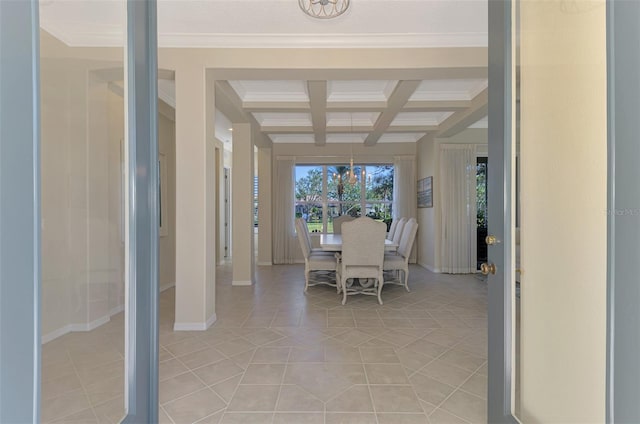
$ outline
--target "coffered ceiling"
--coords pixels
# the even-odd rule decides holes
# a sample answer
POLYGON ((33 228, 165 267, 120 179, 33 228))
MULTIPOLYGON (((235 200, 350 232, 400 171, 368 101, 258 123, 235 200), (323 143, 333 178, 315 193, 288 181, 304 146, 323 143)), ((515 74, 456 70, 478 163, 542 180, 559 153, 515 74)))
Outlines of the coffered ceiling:
MULTIPOLYGON (((487 92, 487 78, 467 79, 393 80, 232 80, 216 82, 216 104, 222 114, 232 116, 240 114, 259 127, 262 134, 272 143, 303 143, 321 145, 337 143, 351 143, 371 146, 380 143, 415 142, 426 136, 451 136, 471 126, 475 128, 486 128, 487 92)), ((219 138, 224 139, 225 134, 218 134, 219 138)))

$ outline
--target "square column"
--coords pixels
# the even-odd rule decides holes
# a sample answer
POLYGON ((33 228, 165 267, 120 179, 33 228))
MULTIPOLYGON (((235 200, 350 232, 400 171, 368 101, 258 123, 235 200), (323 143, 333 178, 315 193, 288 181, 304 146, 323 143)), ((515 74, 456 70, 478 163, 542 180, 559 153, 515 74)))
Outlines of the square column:
POLYGON ((205 70, 202 66, 192 65, 177 68, 175 73, 176 85, 176 311, 174 330, 206 330, 215 320, 215 239, 216 235, 215 222, 215 201, 216 177, 213 171, 215 159, 215 150, 212 131, 213 126, 206 121, 214 121, 214 86, 213 81, 208 81, 205 70))
POLYGON ((241 286, 253 285, 254 279, 254 264, 255 260, 254 243, 253 193, 254 183, 254 149, 252 138, 251 123, 234 123, 232 139, 233 147, 232 172, 232 262, 232 285, 241 286))

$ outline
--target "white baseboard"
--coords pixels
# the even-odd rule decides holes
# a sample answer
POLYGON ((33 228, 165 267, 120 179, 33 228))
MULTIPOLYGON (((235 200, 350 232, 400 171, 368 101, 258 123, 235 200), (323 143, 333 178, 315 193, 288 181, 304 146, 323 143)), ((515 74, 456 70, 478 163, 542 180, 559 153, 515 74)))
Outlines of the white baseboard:
POLYGON ((253 285, 253 281, 249 280, 233 280, 232 282, 232 286, 249 286, 253 285))
POLYGON ((169 282, 171 283, 166 283, 160 286, 160 292, 163 292, 171 288, 175 287, 175 282, 169 282))
POLYGON ((442 272, 438 269, 430 265, 422 263, 419 263, 417 264, 431 272, 436 273, 440 273, 442 272))
POLYGON ((257 265, 260 266, 271 266, 273 265, 271 261, 267 262, 258 262, 257 265))
POLYGON ((91 331, 105 324, 110 321, 111 316, 119 313, 124 310, 124 305, 121 305, 114 308, 106 315, 88 323, 78 323, 70 324, 48 333, 42 336, 41 339, 42 344, 45 344, 53 340, 71 332, 86 332, 91 331))
POLYGON ((174 331, 204 331, 208 329, 217 319, 215 312, 206 322, 179 323, 174 323, 174 331))

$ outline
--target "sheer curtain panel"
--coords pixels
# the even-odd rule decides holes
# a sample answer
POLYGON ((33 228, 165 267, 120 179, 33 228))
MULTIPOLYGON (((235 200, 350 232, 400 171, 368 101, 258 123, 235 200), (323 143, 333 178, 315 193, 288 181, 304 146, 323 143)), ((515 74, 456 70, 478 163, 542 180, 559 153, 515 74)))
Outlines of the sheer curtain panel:
POLYGON ((461 144, 459 145, 441 145, 439 154, 440 172, 440 185, 441 237, 440 245, 441 249, 441 270, 445 273, 472 273, 476 271, 476 242, 477 238, 476 227, 476 149, 474 144, 461 144))
MULTIPOLYGON (((409 219, 417 217, 417 197, 415 156, 395 156, 394 161, 393 201, 393 219, 396 220, 402 217, 409 219)), ((410 263, 416 263, 416 251, 415 246, 410 256, 410 263)))
POLYGON ((296 241, 294 215, 294 182, 295 158, 277 158, 276 163, 276 171, 274 185, 274 199, 275 213, 273 237, 273 262, 276 264, 290 264, 295 262, 297 239, 296 241))

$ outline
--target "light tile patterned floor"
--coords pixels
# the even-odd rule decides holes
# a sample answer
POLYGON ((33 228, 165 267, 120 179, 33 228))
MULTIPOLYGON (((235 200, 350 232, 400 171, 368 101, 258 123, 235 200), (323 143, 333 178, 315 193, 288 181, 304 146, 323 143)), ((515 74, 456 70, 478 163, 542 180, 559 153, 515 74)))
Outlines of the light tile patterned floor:
MULTIPOLYGON (((373 296, 351 296, 344 307, 334 289, 324 286, 313 287, 303 294, 303 268, 299 265, 258 267, 257 282, 253 287, 230 287, 229 267, 221 267, 218 274, 217 305, 218 322, 206 332, 173 332, 174 290, 168 290, 161 295, 160 351, 160 423, 252 424, 346 424, 481 423, 486 421, 486 387, 487 381, 486 284, 473 276, 457 276, 433 274, 417 266, 411 268, 410 280, 411 294, 396 286, 385 286, 383 293, 384 306, 379 306, 373 296)), ((42 416, 44 422, 77 423, 116 423, 123 414, 123 320, 121 314, 109 323, 89 333, 73 333, 43 346, 43 389, 42 416)))

